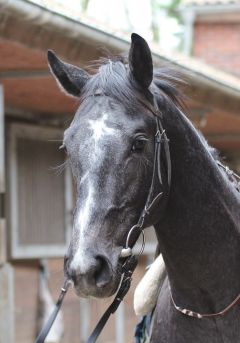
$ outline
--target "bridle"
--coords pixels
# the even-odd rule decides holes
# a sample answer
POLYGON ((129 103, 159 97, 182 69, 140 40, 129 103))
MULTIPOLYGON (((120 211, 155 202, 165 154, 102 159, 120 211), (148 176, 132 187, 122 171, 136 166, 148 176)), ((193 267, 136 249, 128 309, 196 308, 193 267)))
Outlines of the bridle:
MULTIPOLYGON (((168 189, 170 189, 171 179, 171 164, 169 142, 165 131, 162 126, 161 119, 162 115, 158 108, 157 103, 152 104, 149 102, 141 101, 142 105, 150 111, 154 115, 156 122, 156 128, 154 154, 153 174, 149 191, 145 205, 140 215, 138 222, 129 230, 126 241, 126 245, 121 249, 120 257, 123 261, 121 268, 121 273, 122 275, 120 284, 116 296, 99 321, 86 343, 95 343, 111 314, 113 314, 117 309, 130 288, 132 279, 132 275, 137 265, 139 255, 143 252, 145 243, 144 232, 145 219, 151 214, 152 210, 156 204, 163 196, 163 192, 161 191, 154 197, 154 190, 157 179, 161 187, 163 183, 161 168, 161 145, 163 144, 165 155, 167 170, 168 189), (134 233, 137 234, 137 239, 141 233, 143 237, 142 247, 140 252, 138 255, 134 255, 132 249, 137 240, 136 238, 134 244, 130 241, 134 233)), ((36 338, 35 343, 43 343, 51 328, 55 320, 63 302, 65 296, 72 283, 73 282, 66 279, 62 288, 54 309, 52 313, 36 338)), ((95 95, 102 95, 102 93, 98 91, 95 95)))

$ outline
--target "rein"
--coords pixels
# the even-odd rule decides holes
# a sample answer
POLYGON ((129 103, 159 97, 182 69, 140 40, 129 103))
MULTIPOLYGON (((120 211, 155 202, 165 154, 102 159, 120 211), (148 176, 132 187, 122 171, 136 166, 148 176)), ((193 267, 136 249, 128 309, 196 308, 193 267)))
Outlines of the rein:
POLYGON ((55 320, 63 302, 65 296, 71 284, 71 281, 67 280, 65 280, 63 287, 62 286, 61 291, 58 299, 56 303, 53 311, 47 321, 44 325, 37 337, 35 341, 35 343, 43 343, 49 332, 55 320))
MULTIPOLYGON (((163 142, 167 168, 167 175, 168 185, 170 188, 171 180, 171 163, 169 145, 169 141, 165 131, 162 126, 161 119, 161 114, 156 103, 152 107, 151 103, 147 104, 144 101, 143 104, 154 116, 156 120, 156 127, 154 157, 152 180, 146 202, 138 221, 130 230, 127 236, 125 247, 121 250, 120 257, 124 261, 121 268, 121 273, 122 275, 120 285, 116 295, 113 301, 102 316, 89 338, 88 338, 87 343, 95 343, 109 318, 117 309, 130 288, 132 279, 132 275, 138 263, 138 258, 144 250, 145 240, 143 231, 146 217, 150 215, 150 213, 157 201, 161 199, 164 193, 160 191, 154 198, 154 185, 157 178, 161 186, 162 182, 161 166, 160 162, 161 158, 161 143, 163 142), (131 236, 136 231, 138 231, 138 238, 141 233, 143 237, 142 247, 140 252, 137 256, 133 254, 132 248, 135 243, 131 245, 131 236)), ((58 299, 55 305, 54 310, 36 338, 35 343, 43 343, 49 332, 55 320, 63 302, 65 296, 72 282, 69 280, 65 280, 58 299)), ((102 95, 98 93, 95 95, 102 95)))

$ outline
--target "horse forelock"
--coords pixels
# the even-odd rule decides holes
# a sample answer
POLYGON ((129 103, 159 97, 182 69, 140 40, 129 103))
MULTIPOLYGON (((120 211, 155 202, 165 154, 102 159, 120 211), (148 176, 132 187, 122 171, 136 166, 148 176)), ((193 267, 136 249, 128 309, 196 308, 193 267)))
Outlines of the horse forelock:
POLYGON ((184 98, 183 93, 179 90, 178 85, 183 83, 183 82, 179 73, 176 69, 165 65, 158 68, 154 69, 154 75, 152 83, 148 89, 144 89, 135 81, 131 75, 127 61, 123 56, 117 56, 110 59, 109 58, 101 59, 88 68, 93 74, 92 74, 82 91, 80 102, 82 102, 90 96, 97 94, 99 90, 105 95, 114 99, 125 106, 129 111, 141 106, 143 97, 147 101, 152 102, 154 96, 159 103, 162 106, 176 106, 182 108, 184 107, 184 98))

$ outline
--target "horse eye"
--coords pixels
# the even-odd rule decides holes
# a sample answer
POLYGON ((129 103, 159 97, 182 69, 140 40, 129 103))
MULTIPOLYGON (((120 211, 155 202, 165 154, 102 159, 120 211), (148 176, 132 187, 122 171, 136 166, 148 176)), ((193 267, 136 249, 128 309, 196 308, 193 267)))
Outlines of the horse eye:
POLYGON ((146 144, 147 140, 146 138, 139 138, 135 140, 132 146, 132 147, 131 151, 134 152, 135 152, 139 153, 143 151, 146 144))

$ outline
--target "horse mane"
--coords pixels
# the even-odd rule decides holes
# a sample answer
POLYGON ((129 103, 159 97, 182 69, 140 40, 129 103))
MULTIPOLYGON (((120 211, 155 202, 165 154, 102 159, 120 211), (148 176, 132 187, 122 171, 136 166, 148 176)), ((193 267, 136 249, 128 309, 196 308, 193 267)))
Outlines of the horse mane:
POLYGON ((185 108, 184 97, 178 86, 185 83, 176 69, 169 65, 164 65, 154 69, 153 77, 153 81, 150 88, 150 92, 145 92, 130 76, 127 59, 123 56, 119 55, 117 56, 112 56, 109 58, 102 58, 93 62, 88 66, 86 68, 91 75, 91 77, 83 90, 82 99, 94 94, 99 88, 107 95, 126 105, 131 109, 133 105, 137 106, 141 104, 141 99, 145 96, 151 101, 150 93, 155 96, 162 106, 176 106, 181 109, 185 108))
POLYGON ((215 161, 218 166, 219 169, 222 174, 229 183, 230 186, 233 187, 234 190, 238 190, 239 188, 239 184, 238 180, 234 177, 231 177, 232 171, 232 170, 225 166, 224 162, 222 162, 224 158, 222 158, 219 151, 215 148, 209 145, 206 139, 200 131, 198 129, 198 134, 202 142, 206 149, 210 154, 215 161), (229 170, 230 174, 228 174, 227 170, 229 170), (219 165, 219 164, 223 166, 221 168, 219 165))

